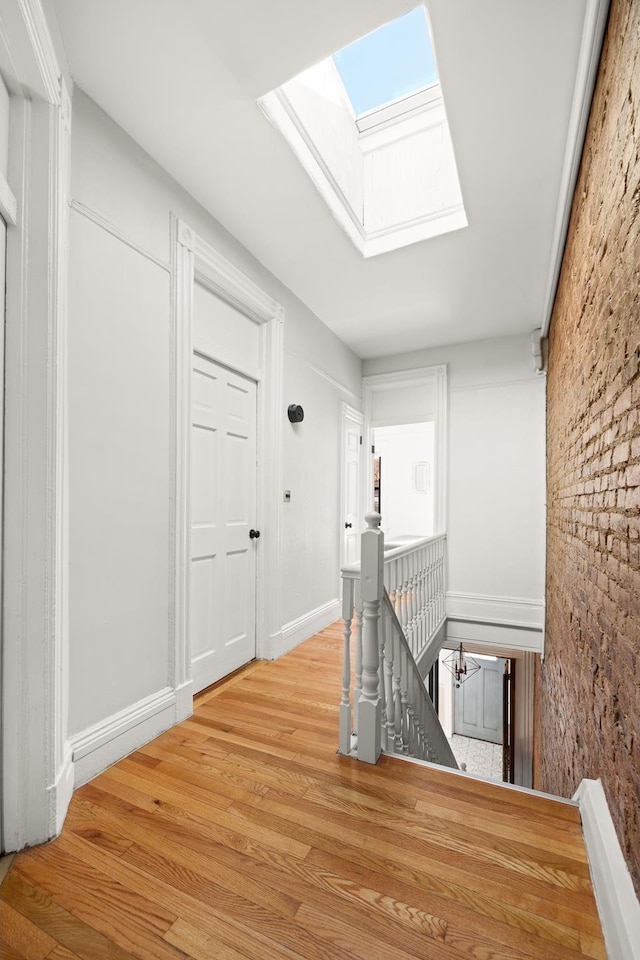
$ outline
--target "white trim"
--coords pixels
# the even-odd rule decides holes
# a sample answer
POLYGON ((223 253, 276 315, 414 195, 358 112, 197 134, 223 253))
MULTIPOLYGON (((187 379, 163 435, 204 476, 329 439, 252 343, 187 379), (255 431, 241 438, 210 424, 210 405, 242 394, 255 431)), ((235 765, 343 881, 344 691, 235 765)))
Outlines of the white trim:
POLYGON ((71 738, 76 788, 86 782, 126 755, 157 736, 176 722, 176 691, 167 687, 141 700, 82 731, 71 738))
POLYGON ((447 591, 446 598, 446 613, 450 618, 472 620, 477 622, 492 623, 504 625, 540 629, 544 626, 545 604, 543 599, 536 599, 486 595, 447 591))
POLYGON ((31 50, 37 66, 45 97, 50 104, 60 105, 60 70, 45 15, 39 0, 18 0, 25 26, 29 37, 31 50))
POLYGON ((68 807, 71 800, 74 788, 74 769, 71 746, 68 740, 65 745, 65 754, 63 763, 59 769, 55 783, 48 790, 48 806, 55 816, 54 832, 56 836, 61 832, 68 807))
POLYGON ((470 391, 486 390, 494 388, 528 386, 535 383, 544 382, 544 377, 537 373, 530 373, 532 374, 515 379, 489 381, 454 386, 450 388, 450 393, 462 393, 470 391))
POLYGON ((355 122, 361 139, 374 134, 380 130, 396 126, 411 117, 422 114, 436 106, 443 106, 444 102, 440 81, 436 80, 414 92, 397 98, 356 117, 355 122))
POLYGON ((0 214, 8 225, 16 225, 17 221, 17 201, 6 180, 3 174, 0 171, 0 214))
POLYGON ((45 15, 40 0, 3 0, 0 16, 0 37, 2 52, 6 58, 4 66, 11 94, 23 96, 29 99, 33 96, 54 106, 60 106, 60 82, 61 72, 45 15))
POLYGON ((193 712, 193 684, 190 679, 175 688, 176 698, 176 711, 175 722, 179 723, 191 716, 193 712))
POLYGON ((640 960, 640 905, 634 891, 632 880, 619 843, 602 784, 600 780, 583 779, 574 796, 580 807, 584 838, 590 865, 593 884, 609 960, 640 960))
POLYGON ((282 626, 280 642, 280 648, 274 652, 274 658, 281 656, 309 638, 332 624, 341 617, 342 609, 341 599, 334 599, 323 604, 282 626))
POLYGON ((182 221, 178 221, 178 243, 193 250, 196 259, 195 272, 213 292, 239 310, 246 316, 260 324, 284 319, 284 308, 265 292, 243 272, 223 256, 182 221))
MULTIPOLYGON (((194 286, 196 278, 221 298, 260 326, 259 370, 256 371, 258 412, 257 419, 257 523, 263 534, 257 556, 256 627, 256 656, 269 659, 280 640, 280 581, 281 559, 280 502, 282 482, 283 366, 284 313, 283 307, 204 240, 185 222, 172 218, 174 276, 172 285, 173 307, 173 331, 172 338, 174 391, 171 428, 173 443, 172 475, 175 479, 170 536, 173 545, 169 590, 171 599, 170 627, 171 645, 171 683, 175 689, 189 683, 191 678, 188 613, 190 548, 189 541, 190 391, 192 352, 202 346, 195 343, 193 334, 194 286)), ((237 370, 238 364, 207 349, 205 354, 237 370)))
POLYGON ((587 0, 572 104, 570 114, 559 194, 556 206, 557 211, 543 312, 544 320, 541 333, 543 338, 548 336, 551 319, 564 251, 575 190, 584 144, 593 94, 597 77, 600 56, 606 28, 610 0, 587 0))
POLYGON ((59 832, 70 796, 67 736, 68 698, 68 534, 66 264, 65 254, 70 153, 70 99, 62 81, 39 2, 5 1, 2 7, 2 53, 9 55, 13 89, 9 144, 9 179, 17 194, 19 219, 7 233, 6 390, 3 640, 3 846, 9 851, 47 840, 59 832), (15 64, 25 71, 19 76, 15 64))
POLYGON ((73 197, 69 204, 72 210, 84 217, 163 270, 167 272, 171 271, 172 265, 159 258, 121 231, 116 225, 105 216, 73 197))
POLYGON ((501 650, 510 650, 522 652, 542 653, 544 641, 544 632, 541 627, 525 623, 503 622, 487 619, 457 617, 447 614, 447 640, 454 642, 473 642, 494 647, 501 650))

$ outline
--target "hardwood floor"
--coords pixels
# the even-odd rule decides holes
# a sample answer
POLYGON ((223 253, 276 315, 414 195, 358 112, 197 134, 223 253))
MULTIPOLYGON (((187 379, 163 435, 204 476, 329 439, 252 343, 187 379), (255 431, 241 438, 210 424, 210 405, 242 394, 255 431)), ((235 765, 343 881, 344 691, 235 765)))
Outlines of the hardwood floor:
POLYGON ((336 624, 277 662, 257 662, 198 697, 194 716, 76 791, 62 835, 55 842, 17 854, 0 892, 0 956, 5 960, 175 960, 189 956, 197 960, 354 960, 461 960, 606 958, 576 808, 459 775, 384 757, 374 768, 337 755, 337 706, 340 694, 340 629, 336 624))

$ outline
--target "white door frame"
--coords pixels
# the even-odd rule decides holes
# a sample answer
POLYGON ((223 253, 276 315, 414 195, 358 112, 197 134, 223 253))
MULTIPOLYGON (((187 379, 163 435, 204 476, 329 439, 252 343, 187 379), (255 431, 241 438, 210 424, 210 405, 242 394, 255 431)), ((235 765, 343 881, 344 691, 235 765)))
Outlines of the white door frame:
MULTIPOLYGON (((9 851, 48 840, 60 831, 73 789, 73 768, 67 734, 68 706, 68 540, 66 255, 65 251, 69 178, 71 102, 40 0, 0 0, 0 62, 11 99, 8 187, 17 199, 14 225, 7 226, 6 366, 4 528, 4 584, 2 620, 4 658, 2 682, 3 848, 9 851)), ((10 212, 11 196, 4 191, 3 212, 10 212)))
MULTIPOLYGON (((342 400, 341 407, 342 411, 341 424, 341 451, 340 455, 341 473, 339 514, 341 525, 344 521, 345 489, 346 434, 347 430, 347 420, 358 424, 360 428, 362 439, 359 456, 359 468, 360 474, 358 496, 358 513, 356 534, 359 534, 363 526, 362 495, 363 452, 364 446, 364 413, 342 400)), ((343 532, 341 528, 340 553, 340 565, 343 566, 345 562, 344 551, 344 537, 343 532)), ((358 536, 358 544, 360 543, 358 536)))
POLYGON ((194 343, 193 327, 195 279, 260 326, 259 367, 225 356, 223 347, 205 355, 257 382, 257 524, 261 532, 256 568, 256 656, 265 659, 272 658, 281 636, 280 496, 282 487, 283 387, 283 350, 284 308, 182 221, 173 220, 175 269, 173 348, 175 352, 175 401, 172 405, 175 465, 174 510, 172 528, 174 546, 170 588, 172 631, 171 683, 176 691, 178 721, 192 713, 191 658, 189 636, 189 529, 191 370, 193 349, 203 352, 202 345, 194 343))
POLYGON ((363 474, 363 493, 361 502, 366 512, 373 509, 373 471, 372 436, 375 427, 398 425, 409 421, 405 419, 373 420, 373 400, 376 393, 391 391, 399 388, 435 386, 436 411, 434 445, 436 468, 434 472, 434 534, 447 532, 448 486, 448 404, 447 367, 443 364, 434 366, 362 377, 365 422, 364 441, 366 450, 363 474))

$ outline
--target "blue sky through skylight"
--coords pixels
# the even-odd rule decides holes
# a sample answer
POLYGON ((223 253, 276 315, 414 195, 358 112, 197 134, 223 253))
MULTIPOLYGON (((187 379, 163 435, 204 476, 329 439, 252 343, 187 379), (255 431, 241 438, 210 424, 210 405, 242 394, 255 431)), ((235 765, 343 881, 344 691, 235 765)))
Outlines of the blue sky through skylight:
POLYGON ((357 116, 364 114, 400 97, 408 95, 438 79, 433 51, 423 8, 418 7, 409 13, 385 25, 334 54, 333 58, 357 116))

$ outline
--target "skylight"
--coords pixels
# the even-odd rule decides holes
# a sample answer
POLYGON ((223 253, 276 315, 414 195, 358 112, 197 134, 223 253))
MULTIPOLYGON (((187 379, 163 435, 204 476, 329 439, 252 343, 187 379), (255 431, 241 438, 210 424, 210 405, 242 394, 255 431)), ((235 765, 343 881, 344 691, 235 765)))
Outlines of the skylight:
POLYGON ((423 7, 419 6, 407 14, 383 26, 335 53, 333 58, 356 115, 360 116, 383 106, 390 102, 412 94, 438 80, 437 70, 426 19, 423 7))
POLYGON ((435 61, 427 10, 424 4, 308 68, 259 99, 261 109, 287 141, 341 227, 364 257, 372 257, 467 226, 467 222, 443 96, 435 61))

